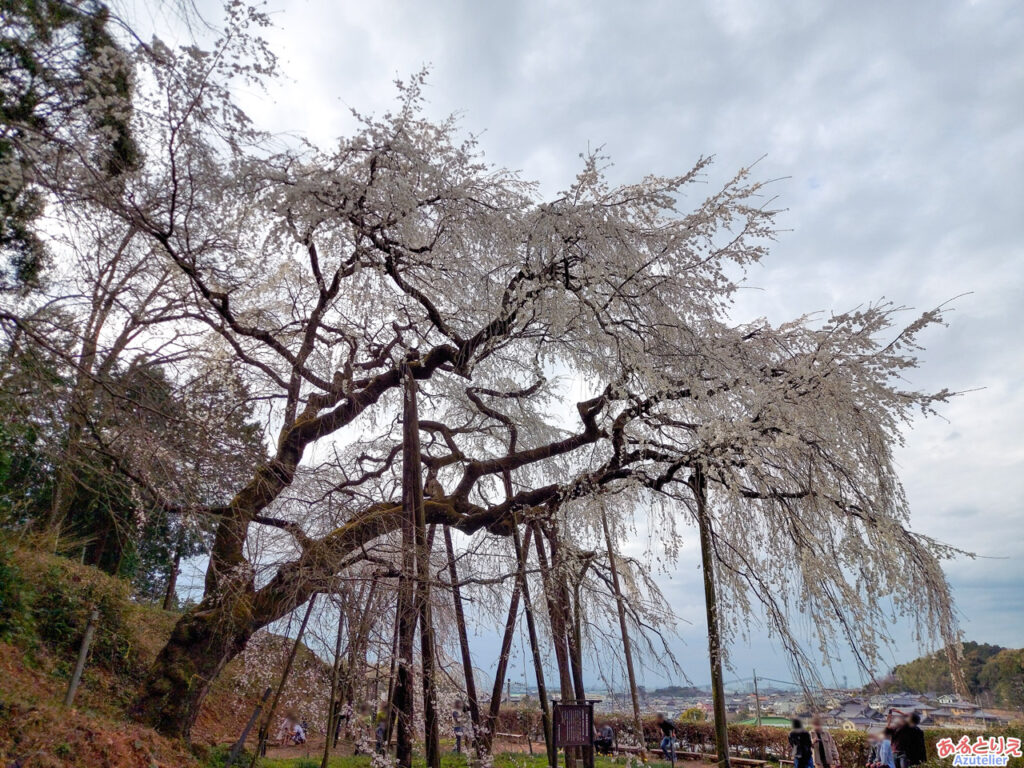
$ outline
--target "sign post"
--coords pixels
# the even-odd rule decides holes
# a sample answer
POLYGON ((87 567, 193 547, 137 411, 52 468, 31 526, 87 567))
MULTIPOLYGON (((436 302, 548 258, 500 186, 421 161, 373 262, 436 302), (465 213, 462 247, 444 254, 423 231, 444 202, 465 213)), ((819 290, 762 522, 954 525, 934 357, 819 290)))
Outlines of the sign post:
POLYGON ((556 748, 579 747, 589 748, 584 751, 585 760, 590 763, 586 768, 592 768, 593 752, 593 716, 595 700, 588 700, 582 703, 561 703, 556 700, 553 704, 553 716, 556 748))

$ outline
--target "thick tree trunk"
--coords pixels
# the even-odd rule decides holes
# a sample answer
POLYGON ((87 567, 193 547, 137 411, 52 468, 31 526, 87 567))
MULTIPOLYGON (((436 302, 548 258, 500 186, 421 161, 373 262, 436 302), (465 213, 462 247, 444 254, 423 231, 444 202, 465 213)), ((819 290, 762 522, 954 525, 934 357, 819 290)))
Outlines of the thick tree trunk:
POLYGON ((169 611, 174 607, 176 600, 176 585, 180 570, 180 566, 184 535, 184 527, 180 533, 175 548, 175 552, 168 576, 168 580, 162 605, 162 610, 169 611))
POLYGON ((707 507, 706 479, 698 468, 691 477, 690 484, 695 496, 700 540, 708 631, 710 664, 717 754, 719 768, 729 768, 730 763, 722 662, 722 649, 714 575, 714 561, 712 549, 712 523, 707 507))
POLYGON ((189 738, 190 732, 209 687, 227 662, 243 649, 251 636, 261 625, 254 624, 248 616, 233 616, 231 609, 205 601, 194 610, 182 616, 147 676, 131 708, 132 717, 151 726, 165 736, 189 738))

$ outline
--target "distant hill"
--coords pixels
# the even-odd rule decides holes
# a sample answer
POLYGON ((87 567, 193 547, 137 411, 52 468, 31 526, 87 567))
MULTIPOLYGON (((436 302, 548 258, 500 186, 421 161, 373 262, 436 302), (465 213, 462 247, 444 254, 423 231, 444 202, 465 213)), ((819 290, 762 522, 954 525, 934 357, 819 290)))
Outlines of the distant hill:
MULTIPOLYGON (((1024 709, 1024 649, 1011 649, 991 644, 970 642, 964 642, 964 675, 970 692, 979 702, 987 705, 1012 709, 1024 709)), ((883 689, 891 691, 934 692, 940 694, 954 692, 948 662, 944 652, 939 651, 895 667, 887 678, 880 682, 883 689)))
POLYGON ((676 697, 680 698, 693 697, 709 696, 710 693, 694 686, 669 686, 646 691, 647 695, 658 697, 676 697))

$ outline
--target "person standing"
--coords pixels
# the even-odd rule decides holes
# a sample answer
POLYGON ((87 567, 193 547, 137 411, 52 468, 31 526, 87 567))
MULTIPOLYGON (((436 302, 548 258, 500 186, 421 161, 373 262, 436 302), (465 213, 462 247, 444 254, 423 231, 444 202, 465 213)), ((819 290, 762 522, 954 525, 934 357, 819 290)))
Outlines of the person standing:
POLYGON ((664 759, 674 761, 675 749, 674 740, 677 730, 675 724, 671 721, 666 719, 663 713, 656 714, 656 724, 661 731, 662 735, 660 746, 664 759))
POLYGON ((462 742, 464 734, 464 726, 462 721, 464 708, 461 701, 457 700, 454 703, 451 715, 453 723, 453 731, 455 738, 455 753, 461 753, 462 742))
POLYGON ((909 736, 909 726, 906 717, 903 713, 896 710, 891 710, 889 716, 889 723, 893 733, 891 740, 896 768, 906 768, 908 764, 906 756, 906 742, 909 736))
POLYGON ((791 749, 794 768, 812 768, 813 762, 812 744, 810 734, 803 728, 801 720, 797 719, 793 719, 791 724, 792 728, 788 738, 791 749))
POLYGON ((901 741, 902 749, 905 761, 905 766, 899 768, 911 768, 925 762, 927 758, 927 754, 925 738, 923 731, 920 727, 921 718, 919 713, 915 711, 909 716, 909 722, 903 729, 903 737, 901 741))
POLYGON ((379 755, 385 755, 385 744, 386 728, 388 717, 388 711, 382 709, 376 714, 375 737, 375 752, 379 755))
POLYGON ((833 736, 824 728, 821 716, 814 716, 812 720, 812 730, 810 734, 812 745, 813 760, 815 768, 841 768, 841 761, 833 736))
POLYGON ((876 761, 878 768, 896 768, 896 763, 892 745, 893 729, 890 727, 886 727, 878 744, 876 755, 876 761))
POLYGON ((869 749, 867 760, 865 764, 867 768, 880 768, 881 764, 879 758, 879 753, 881 741, 881 734, 877 732, 872 731, 867 734, 869 749))

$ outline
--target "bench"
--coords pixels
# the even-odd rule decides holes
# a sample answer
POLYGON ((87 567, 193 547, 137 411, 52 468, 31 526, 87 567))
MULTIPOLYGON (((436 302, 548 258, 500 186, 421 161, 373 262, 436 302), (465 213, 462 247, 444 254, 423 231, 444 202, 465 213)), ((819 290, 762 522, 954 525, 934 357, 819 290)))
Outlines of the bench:
POLYGON ((645 751, 649 752, 649 749, 642 749, 641 747, 637 746, 628 745, 624 746, 617 746, 613 745, 613 752, 620 752, 632 754, 639 754, 645 751))
MULTIPOLYGON (((714 763, 718 763, 718 755, 714 753, 708 753, 683 750, 677 750, 675 754, 677 759, 692 760, 694 761, 701 760, 714 763)), ((769 764, 769 761, 765 760, 741 757, 737 756, 730 756, 730 763, 748 768, 761 768, 769 764)))
POLYGON ((515 740, 526 740, 528 745, 530 755, 534 755, 533 746, 533 739, 530 734, 522 734, 499 732, 495 731, 494 735, 496 739, 515 740))

